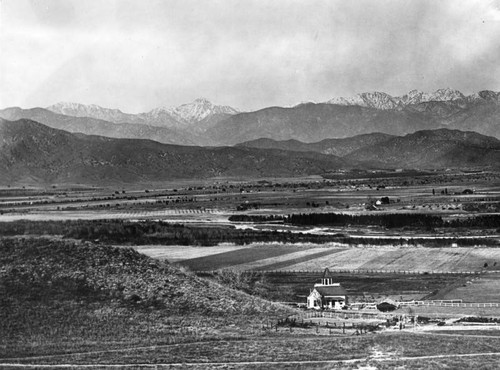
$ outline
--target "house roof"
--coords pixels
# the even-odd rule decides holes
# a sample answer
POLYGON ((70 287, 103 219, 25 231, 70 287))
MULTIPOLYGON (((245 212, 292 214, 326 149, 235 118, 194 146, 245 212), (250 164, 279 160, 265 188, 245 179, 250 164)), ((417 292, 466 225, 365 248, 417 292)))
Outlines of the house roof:
POLYGON ((343 287, 339 286, 320 286, 315 288, 318 292, 320 294, 323 296, 347 296, 347 292, 343 287))
POLYGON ((322 279, 323 278, 331 278, 332 276, 328 268, 325 268, 323 275, 322 279))

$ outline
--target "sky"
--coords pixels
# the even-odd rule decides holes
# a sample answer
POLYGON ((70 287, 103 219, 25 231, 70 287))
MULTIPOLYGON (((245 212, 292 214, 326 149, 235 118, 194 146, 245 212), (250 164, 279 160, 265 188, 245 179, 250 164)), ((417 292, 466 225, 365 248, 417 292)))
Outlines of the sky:
POLYGON ((431 92, 448 86, 468 94, 487 89, 500 91, 500 0, 165 0, 0 0, 0 106, 43 107, 62 101, 96 104, 132 113, 147 111, 157 107, 172 107, 203 97, 215 103, 249 111, 269 106, 289 106, 305 101, 323 102, 337 96, 348 96, 369 91, 381 91, 394 95, 403 95, 413 89, 431 92))

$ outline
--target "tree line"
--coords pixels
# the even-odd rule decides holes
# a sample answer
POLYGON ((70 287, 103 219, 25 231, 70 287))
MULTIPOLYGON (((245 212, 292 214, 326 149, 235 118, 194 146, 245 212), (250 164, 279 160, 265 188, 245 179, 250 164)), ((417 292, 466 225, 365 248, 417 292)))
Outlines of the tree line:
POLYGON ((293 225, 315 226, 319 225, 332 226, 378 226, 388 228, 414 227, 427 229, 438 228, 459 228, 464 227, 469 228, 473 227, 478 228, 498 228, 500 225, 500 215, 483 215, 465 218, 450 219, 446 220, 440 216, 425 214, 414 214, 408 213, 356 215, 337 213, 302 213, 304 214, 278 215, 233 215, 228 218, 233 222, 251 222, 260 223, 281 221, 293 225))

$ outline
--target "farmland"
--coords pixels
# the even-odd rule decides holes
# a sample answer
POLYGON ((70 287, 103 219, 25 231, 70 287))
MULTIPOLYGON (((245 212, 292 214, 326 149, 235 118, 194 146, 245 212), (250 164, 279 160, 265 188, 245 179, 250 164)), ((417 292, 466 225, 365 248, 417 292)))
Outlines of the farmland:
MULTIPOLYGON (((10 260, 6 253, 0 270, 2 297, 2 321, 1 363, 15 363, 129 364, 197 362, 202 369, 206 363, 248 363, 244 365, 215 365, 211 367, 277 368, 295 366, 302 360, 338 361, 354 359, 357 363, 310 363, 311 367, 372 365, 380 352, 389 354, 383 366, 406 364, 401 358, 423 354, 482 354, 496 351, 498 337, 474 338, 466 333, 450 337, 448 331, 432 334, 385 331, 381 333, 356 335, 356 326, 371 320, 354 318, 355 309, 335 319, 319 319, 303 328, 276 324, 286 317, 306 314, 295 305, 304 302, 312 286, 319 281, 325 268, 330 268, 333 279, 346 289, 351 303, 372 304, 386 298, 403 301, 462 300, 461 306, 424 305, 401 308, 386 317, 412 313, 435 320, 454 320, 464 316, 500 317, 500 307, 483 305, 499 303, 500 249, 500 226, 494 223, 499 212, 500 186, 497 173, 435 173, 419 176, 372 174, 366 177, 346 178, 339 174, 330 178, 276 179, 220 179, 111 188, 50 186, 46 188, 0 188, 0 243, 14 253, 10 260), (332 223, 311 224, 287 222, 289 216, 301 214, 305 220, 324 214, 337 219, 332 223), (30 277, 48 294, 30 294, 30 277), (347 323, 347 332, 324 326, 326 322, 347 323), (380 223, 399 216, 398 224, 380 223), (265 361, 266 365, 252 365, 254 359, 265 361), (432 226, 419 220, 439 220, 432 226), (49 257, 52 250, 65 258, 49 257), (382 197, 390 199, 388 203, 376 204, 382 197), (275 362, 299 361, 296 365, 275 362)), ((433 359, 438 364, 465 364, 470 360, 453 358, 433 359)), ((376 315, 373 311, 361 309, 358 315, 376 315)))
MULTIPOLYGON (((241 270, 274 271, 320 271, 326 268, 333 270, 386 271, 388 272, 397 271, 403 273, 444 272, 471 272, 494 271, 500 269, 500 249, 479 247, 471 248, 460 247, 444 248, 373 246, 350 247, 346 245, 340 245, 313 247, 309 244, 294 244, 285 246, 277 244, 258 244, 242 249, 237 249, 221 253, 220 247, 203 247, 193 248, 189 250, 190 259, 187 254, 182 260, 176 259, 177 262, 194 270, 216 270, 220 268, 229 268, 241 270)), ((143 253, 153 256, 161 253, 162 247, 158 246, 153 249, 140 249, 143 253)), ((173 255, 175 247, 164 247, 173 255)), ((169 252, 165 252, 162 256, 167 256, 169 252)))

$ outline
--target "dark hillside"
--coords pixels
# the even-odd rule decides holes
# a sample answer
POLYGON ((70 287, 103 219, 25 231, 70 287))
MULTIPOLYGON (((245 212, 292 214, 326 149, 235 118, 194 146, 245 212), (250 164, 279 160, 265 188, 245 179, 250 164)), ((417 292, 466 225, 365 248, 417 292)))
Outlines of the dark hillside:
POLYGON ((174 266, 152 259, 129 248, 119 248, 67 241, 23 238, 3 238, 0 243, 0 358, 21 355, 81 351, 91 348, 99 349, 143 343, 158 344, 189 340, 213 340, 228 324, 241 320, 261 320, 277 314, 288 314, 287 309, 280 306, 192 275, 174 266))
POLYGON ((367 162, 383 167, 420 169, 425 168, 462 168, 485 167, 499 168, 500 159, 500 140, 473 132, 467 132, 455 130, 442 129, 438 130, 426 130, 417 132, 400 137, 396 137, 387 141, 374 145, 364 147, 344 157, 348 160, 367 162))
POLYGON ((101 184, 197 178, 207 178, 221 176, 251 176, 255 177, 276 176, 295 176, 319 174, 343 167, 345 162, 338 157, 312 153, 303 153, 274 150, 263 150, 242 147, 238 148, 229 147, 211 148, 169 145, 148 140, 128 139, 119 139, 70 133, 54 129, 30 120, 13 121, 0 121, 0 168, 7 168, 0 181, 22 181, 28 179, 38 182, 79 183, 94 183, 101 184))
POLYGON ((23 109, 16 107, 0 110, 0 117, 13 121, 23 119, 27 119, 39 122, 50 127, 74 133, 81 133, 89 135, 97 135, 118 138, 147 139, 169 144, 188 145, 193 145, 198 141, 195 134, 166 127, 161 127, 136 123, 115 123, 99 119, 87 117, 76 117, 55 113, 46 109, 41 108, 23 109))
POLYGON ((4 305, 18 300, 41 301, 60 301, 86 299, 91 300, 103 300, 114 299, 123 303, 132 302, 145 307, 157 307, 174 314, 187 314, 200 313, 206 315, 248 314, 275 311, 280 307, 259 299, 255 299, 244 294, 224 287, 207 280, 201 279, 174 266, 143 255, 131 248, 122 248, 67 241, 52 241, 44 239, 20 239, 11 238, 0 241, 0 260, 2 267, 0 274, 0 285, 4 305))

